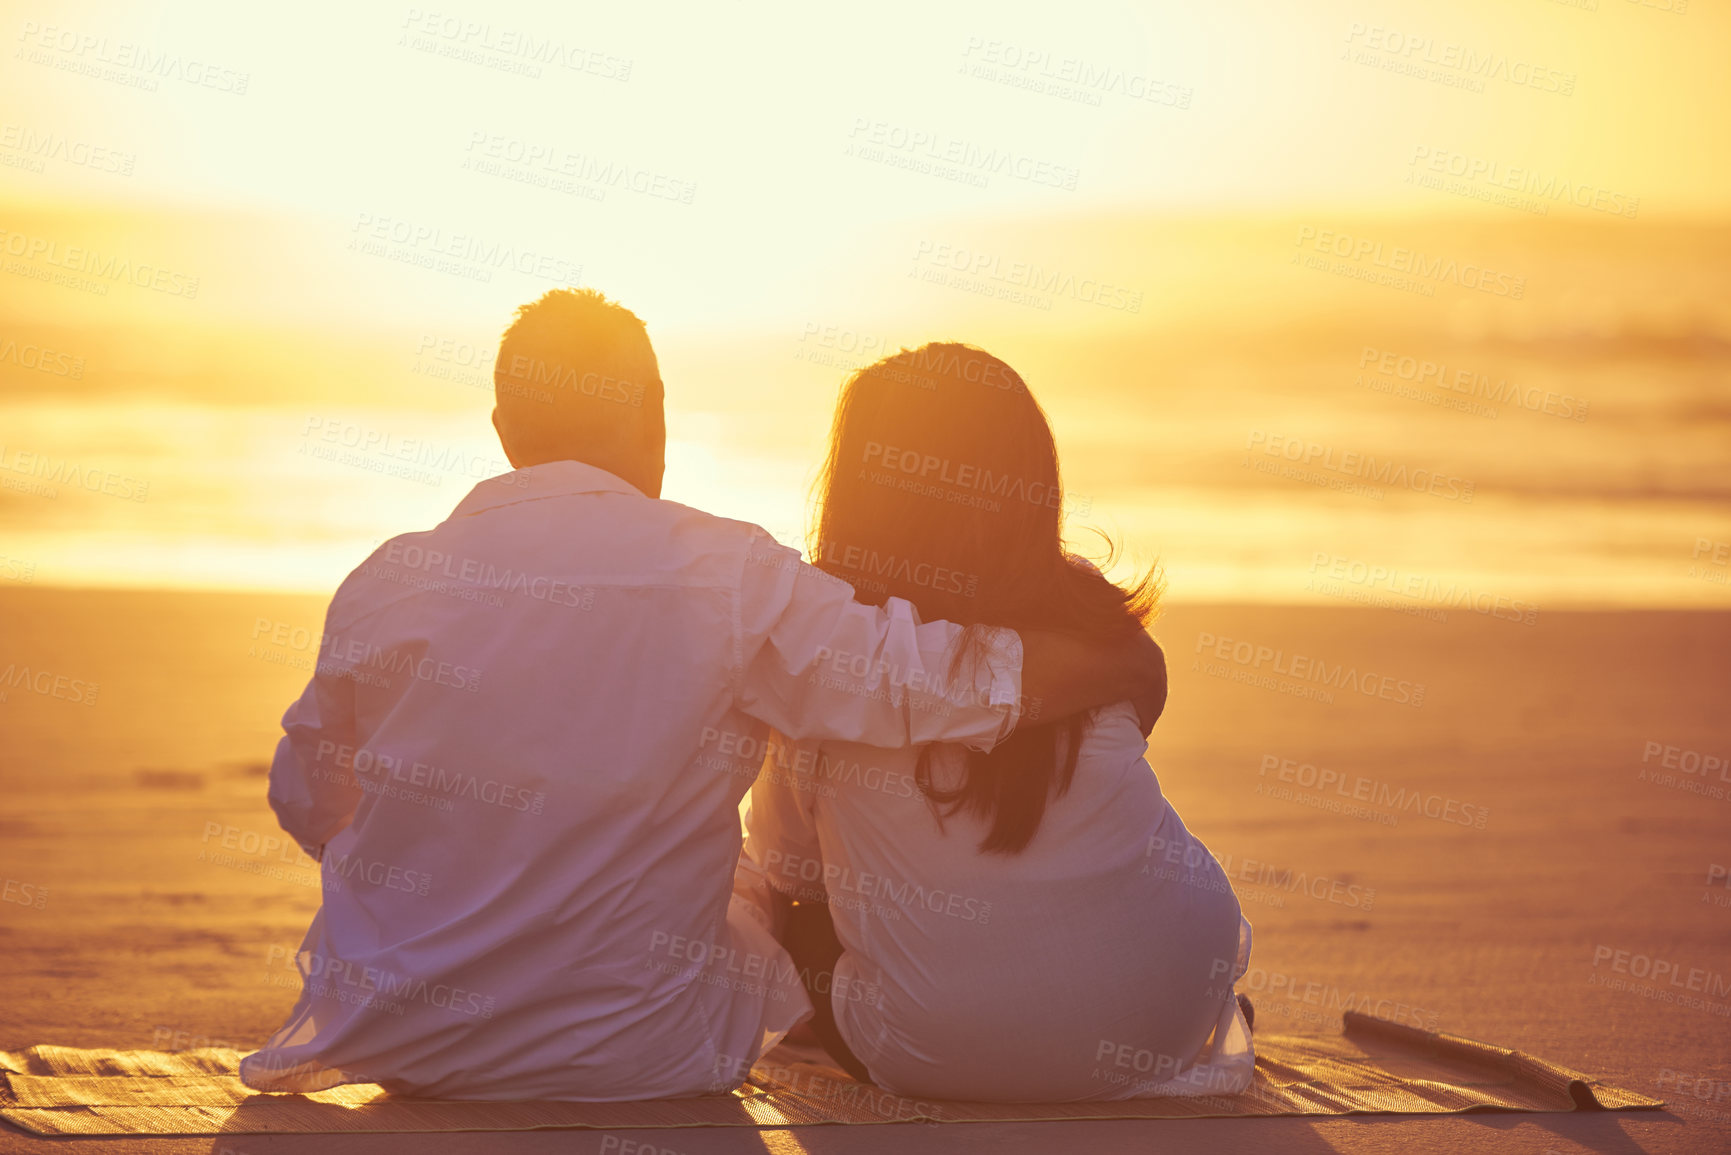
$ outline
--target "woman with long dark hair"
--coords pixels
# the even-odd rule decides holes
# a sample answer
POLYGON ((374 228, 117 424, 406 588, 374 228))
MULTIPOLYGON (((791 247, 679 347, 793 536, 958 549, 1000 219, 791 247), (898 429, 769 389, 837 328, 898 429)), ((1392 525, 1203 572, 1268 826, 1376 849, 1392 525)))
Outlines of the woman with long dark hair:
MULTIPOLYGON (((894 751, 843 743, 778 743, 753 788, 748 853, 783 900, 783 936, 813 995, 818 1037, 850 1073, 901 1094, 977 1100, 1044 1101, 1235 1093, 1249 1084, 1254 1061, 1249 1030, 1232 989, 1248 963, 1249 929, 1222 870, 1163 798, 1132 703, 1067 718, 1039 718, 1038 703, 1025 703, 1019 727, 987 755, 941 744, 894 751)), ((1153 574, 1126 590, 1065 550, 1060 529, 1066 499, 1049 424, 1021 377, 1001 360, 968 345, 941 343, 899 353, 853 374, 843 387, 820 483, 812 563, 853 585, 862 603, 904 599, 922 618, 1118 638, 1149 624, 1160 594, 1153 574)), ((873 655, 835 655, 838 674, 873 655)))

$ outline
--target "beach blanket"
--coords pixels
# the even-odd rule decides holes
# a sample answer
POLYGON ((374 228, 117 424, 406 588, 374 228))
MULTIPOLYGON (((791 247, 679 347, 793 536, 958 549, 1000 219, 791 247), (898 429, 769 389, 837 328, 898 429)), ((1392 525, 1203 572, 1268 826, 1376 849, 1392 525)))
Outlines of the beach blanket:
POLYGON ((1256 1035, 1256 1083, 1243 1094, 1080 1103, 1006 1104, 905 1098, 854 1080, 833 1066, 821 1051, 783 1045, 754 1066, 750 1082, 725 1095, 673 1100, 608 1103, 453 1101, 395 1097, 375 1085, 349 1085, 309 1095, 260 1094, 244 1086, 236 1075, 240 1052, 220 1048, 173 1052, 74 1049, 45 1045, 0 1055, 0 1119, 42 1135, 205 1135, 271 1133, 502 1131, 573 1128, 618 1129, 723 1126, 774 1128, 804 1125, 1389 1114, 1440 1115, 1471 1111, 1554 1112, 1659 1108, 1663 1103, 1513 1050, 1348 1012, 1340 1037, 1256 1035))

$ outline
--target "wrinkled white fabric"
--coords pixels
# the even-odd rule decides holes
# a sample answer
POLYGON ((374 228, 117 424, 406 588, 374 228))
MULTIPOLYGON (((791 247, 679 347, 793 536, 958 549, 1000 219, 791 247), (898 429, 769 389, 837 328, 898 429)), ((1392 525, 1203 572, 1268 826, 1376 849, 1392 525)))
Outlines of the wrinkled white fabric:
POLYGON ((324 901, 291 965, 303 983, 299 1000, 279 1032, 241 1064, 242 1079, 257 1090, 308 1091, 359 1080, 419 1094, 477 1098, 639 1099, 727 1090, 748 1062, 809 1012, 809 1002, 760 910, 731 895, 741 836, 737 807, 758 769, 770 725, 791 733, 897 744, 946 738, 988 749, 1014 725, 1020 691, 1020 638, 990 630, 986 657, 946 684, 959 626, 919 622, 907 602, 861 607, 848 586, 808 566, 758 528, 646 496, 612 474, 568 460, 525 469, 480 483, 439 526, 389 540, 343 583, 330 604, 316 675, 288 713, 270 777, 270 801, 284 829, 321 862, 324 901))
MULTIPOLYGON (((746 851, 771 886, 796 899, 828 901, 843 949, 830 996, 842 1036, 880 1086, 903 1095, 998 1101, 1071 1101, 1175 1095, 1231 1095, 1250 1086, 1255 1050, 1232 989, 1249 964, 1250 930, 1222 869, 1169 805, 1149 764, 1133 707, 1126 703, 1099 711, 1085 732, 1071 788, 1051 801, 1032 843, 1018 855, 982 854, 977 848, 989 824, 965 811, 940 818, 916 784, 917 749, 886 750, 855 743, 779 740, 753 789, 746 851)), ((960 784, 965 752, 956 746, 931 747, 932 777, 940 788, 960 784)))

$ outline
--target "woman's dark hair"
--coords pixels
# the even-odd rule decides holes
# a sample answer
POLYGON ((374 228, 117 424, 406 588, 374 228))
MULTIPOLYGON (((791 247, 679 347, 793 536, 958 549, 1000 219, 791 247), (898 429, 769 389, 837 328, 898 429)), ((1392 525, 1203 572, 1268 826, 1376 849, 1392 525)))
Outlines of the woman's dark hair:
MULTIPOLYGON (((1125 590, 1063 549, 1060 523, 1068 501, 1061 487, 1054 441, 1045 415, 1018 374, 1001 360, 965 344, 935 343, 895 354, 854 373, 843 385, 816 496, 818 505, 812 564, 853 584, 859 601, 875 605, 895 596, 913 603, 923 620, 1062 631, 1109 640, 1143 628, 1155 614, 1161 590, 1156 570, 1125 590)), ((966 779, 954 790, 936 788, 923 751, 916 780, 942 816, 963 808, 991 822, 980 851, 1019 854, 1034 837, 1050 799, 1067 791, 1075 770, 1086 716, 1032 722, 1025 714, 1023 724, 989 753, 970 752, 966 779)))

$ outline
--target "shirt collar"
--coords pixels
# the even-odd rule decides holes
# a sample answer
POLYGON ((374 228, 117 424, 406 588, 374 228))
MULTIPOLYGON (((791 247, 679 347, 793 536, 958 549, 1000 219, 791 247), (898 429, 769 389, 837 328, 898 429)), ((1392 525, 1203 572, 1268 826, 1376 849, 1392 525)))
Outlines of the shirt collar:
POLYGON ((450 516, 466 517, 509 504, 585 493, 610 492, 644 496, 636 487, 611 472, 574 460, 559 460, 523 468, 480 481, 458 505, 450 516))

